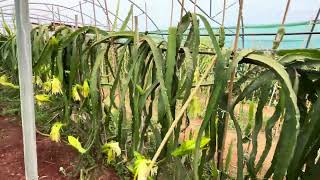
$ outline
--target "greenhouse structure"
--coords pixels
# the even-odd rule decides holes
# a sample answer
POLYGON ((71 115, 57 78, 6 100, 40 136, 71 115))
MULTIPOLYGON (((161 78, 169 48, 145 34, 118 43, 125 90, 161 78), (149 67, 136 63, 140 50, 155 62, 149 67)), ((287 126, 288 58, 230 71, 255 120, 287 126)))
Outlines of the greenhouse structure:
POLYGON ((50 179, 112 180, 117 179, 154 180, 269 179, 281 180, 320 179, 320 82, 320 0, 314 0, 136 0, 51 0, 0 0, 0 180, 23 179, 31 180, 50 179))

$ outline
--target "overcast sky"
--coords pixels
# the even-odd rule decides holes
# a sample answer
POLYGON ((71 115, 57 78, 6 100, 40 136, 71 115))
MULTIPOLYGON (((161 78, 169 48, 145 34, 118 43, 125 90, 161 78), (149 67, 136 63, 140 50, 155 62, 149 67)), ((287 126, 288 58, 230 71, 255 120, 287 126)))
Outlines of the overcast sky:
MULTIPOLYGON (((286 6, 287 0, 244 0, 244 8, 243 12, 244 24, 248 25, 257 24, 261 24, 280 23, 286 6)), ((79 11, 79 0, 29 0, 30 4, 30 15, 34 17, 33 22, 36 16, 41 21, 45 19, 52 19, 52 13, 48 12, 52 8, 51 5, 41 5, 36 3, 43 3, 56 4, 67 7, 76 6, 74 11, 67 10, 62 7, 59 8, 60 14, 60 18, 65 21, 74 22, 75 13, 79 15, 79 21, 81 22, 80 14, 76 11, 79 11)), ((147 13, 158 27, 161 29, 167 29, 170 24, 170 20, 171 0, 131 0, 144 9, 145 9, 145 1, 147 5, 147 13)), ((295 22, 308 21, 313 20, 318 10, 320 7, 320 0, 291 0, 290 8, 288 13, 287 22, 295 22)), ((232 26, 236 25, 237 14, 239 5, 237 3, 226 11, 225 26, 232 26)), ((93 19, 90 19, 89 16, 94 17, 93 12, 92 3, 81 0, 83 12, 85 13, 84 19, 85 23, 94 23, 93 19)), ((120 18, 124 19, 130 7, 131 3, 127 0, 120 0, 120 18)), ((211 13, 212 17, 222 10, 223 4, 223 0, 212 0, 211 13)), ((102 10, 97 7, 96 10, 96 18, 98 22, 98 25, 106 25, 106 15, 102 10)), ((139 15, 139 29, 144 32, 145 29, 145 17, 138 8, 134 8, 134 15, 139 15)), ((173 21, 175 26, 177 24, 180 16, 180 7, 178 0, 174 0, 174 6, 173 21)), ((208 14, 210 14, 210 0, 197 0, 197 4, 208 14)), ((109 11, 115 13, 117 0, 107 0, 109 11)), ((5 6, 3 9, 8 12, 11 7, 6 4, 13 4, 13 0, 9 0, 0 3, 0 6, 5 6)), ((193 6, 190 0, 185 0, 185 8, 193 12, 193 6)), ((148 30, 156 30, 156 28, 149 19, 148 22, 148 30)), ((227 0, 227 6, 239 1, 237 0, 227 0)), ((104 6, 104 0, 95 0, 96 5, 100 5, 98 1, 104 6)), ((221 14, 213 18, 219 22, 221 22, 221 14)), ((211 21, 213 27, 219 25, 211 21)), ((201 12, 198 8, 196 12, 201 13, 201 12)), ((112 22, 114 17, 110 15, 112 22)), ((57 8, 54 8, 54 9, 57 14, 57 8)))

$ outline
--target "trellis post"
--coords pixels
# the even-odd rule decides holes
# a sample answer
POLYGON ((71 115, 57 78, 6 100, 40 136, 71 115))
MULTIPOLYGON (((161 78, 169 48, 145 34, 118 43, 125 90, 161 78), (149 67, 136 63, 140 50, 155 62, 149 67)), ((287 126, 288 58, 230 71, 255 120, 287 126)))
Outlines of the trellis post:
POLYGON ((16 19, 17 31, 16 33, 17 39, 18 64, 20 92, 21 110, 22 126, 23 134, 24 158, 25 172, 25 176, 27 180, 37 180, 38 178, 37 162, 36 141, 35 121, 34 100, 34 96, 32 80, 32 67, 31 44, 30 39, 31 25, 29 19, 29 13, 28 0, 15 0, 15 5, 16 19))

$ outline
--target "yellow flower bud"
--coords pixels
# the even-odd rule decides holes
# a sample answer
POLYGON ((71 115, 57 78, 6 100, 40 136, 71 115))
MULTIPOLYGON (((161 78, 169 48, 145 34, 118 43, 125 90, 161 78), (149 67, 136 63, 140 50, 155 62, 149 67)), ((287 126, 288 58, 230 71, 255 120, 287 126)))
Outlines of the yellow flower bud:
POLYGON ((51 140, 55 142, 60 142, 60 130, 63 125, 61 122, 57 122, 51 127, 50 138, 51 140))
POLYGON ((54 77, 51 81, 52 89, 51 88, 52 94, 62 94, 62 90, 61 83, 58 78, 54 77))
POLYGON ((76 101, 80 101, 80 99, 81 101, 80 96, 78 92, 78 89, 79 85, 75 85, 74 87, 73 85, 72 92, 72 96, 75 102, 76 101))
POLYGON ((83 84, 82 94, 84 98, 85 96, 85 98, 88 97, 89 93, 89 85, 87 80, 85 80, 83 84))
POLYGON ((82 154, 84 154, 87 150, 83 148, 81 144, 78 139, 72 136, 68 136, 68 140, 69 144, 75 148, 82 154))

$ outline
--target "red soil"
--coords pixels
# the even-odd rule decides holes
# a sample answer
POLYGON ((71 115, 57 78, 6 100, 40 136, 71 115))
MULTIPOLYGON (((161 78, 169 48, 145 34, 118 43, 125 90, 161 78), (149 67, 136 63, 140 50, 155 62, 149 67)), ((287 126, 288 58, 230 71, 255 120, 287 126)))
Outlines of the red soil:
MULTIPOLYGON (((55 143, 49 140, 49 138, 41 135, 37 134, 37 144, 38 166, 39 180, 53 180, 80 179, 77 177, 73 177, 65 174, 71 174, 76 167, 77 160, 78 154, 74 149, 67 145, 62 143, 55 143), (58 172, 62 167, 65 172, 58 172)), ((0 117, 0 180, 25 180, 24 173, 23 150, 22 134, 22 130, 18 120, 14 118, 4 117, 0 117)), ((104 168, 97 170, 94 174, 94 179, 103 180, 120 180, 116 173, 113 169, 104 168)))
MULTIPOLYGON (((14 118, 0 117, 0 168, 0 179, 15 180, 25 179, 24 174, 23 149, 22 135, 22 131, 21 126, 19 126, 17 122, 14 122, 14 118)), ((37 134, 37 143, 38 165, 39 179, 46 180, 54 180, 71 179, 63 175, 64 174, 58 171, 61 166, 66 172, 70 172, 75 166, 73 163, 77 155, 75 151, 70 147, 65 145, 61 143, 56 143, 52 142, 46 137, 37 134)))

